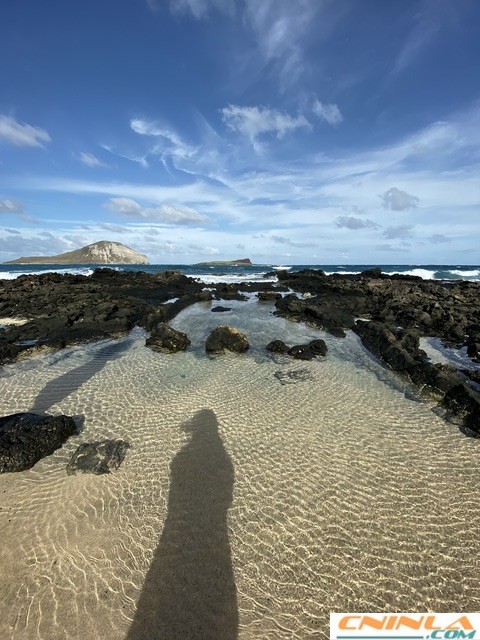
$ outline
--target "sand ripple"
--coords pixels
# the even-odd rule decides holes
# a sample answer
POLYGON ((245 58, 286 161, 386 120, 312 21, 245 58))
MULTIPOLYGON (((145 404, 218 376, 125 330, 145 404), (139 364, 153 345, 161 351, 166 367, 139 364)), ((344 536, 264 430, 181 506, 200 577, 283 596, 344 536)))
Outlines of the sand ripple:
MULTIPOLYGON (((354 335, 339 340, 271 316, 271 307, 253 302, 235 304, 228 321, 254 338, 250 354, 209 359, 201 348, 171 356, 154 353, 144 347, 141 331, 122 342, 119 350, 113 342, 72 349, 5 368, 0 379, 0 413, 28 410, 42 402, 44 410, 84 416, 84 432, 28 472, 0 476, 2 544, 0 548, 0 637, 13 640, 101 638, 107 640, 126 639, 146 585, 145 578, 162 548, 162 534, 168 519, 172 463, 193 437, 181 428, 202 409, 214 413, 219 436, 234 471, 233 496, 227 507, 228 546, 235 581, 239 639, 327 638, 329 611, 390 610, 479 611, 478 569, 480 512, 478 497, 479 441, 468 438, 433 414, 429 404, 416 400, 409 387, 367 355, 354 335), (79 443, 105 438, 125 439, 132 444, 121 469, 107 476, 67 475, 64 467, 79 443), (305 363, 266 356, 262 345, 277 337, 291 343, 324 336, 330 349, 327 359, 305 363), (295 384, 281 385, 275 371, 307 370, 295 384)), ((175 327, 187 331, 194 345, 202 344, 210 328, 222 322, 197 305, 176 318, 175 327)), ((197 638, 220 638, 206 630, 197 638)), ((210 572, 212 594, 216 588, 214 572, 210 572)), ((189 483, 188 465, 181 470, 189 483)))

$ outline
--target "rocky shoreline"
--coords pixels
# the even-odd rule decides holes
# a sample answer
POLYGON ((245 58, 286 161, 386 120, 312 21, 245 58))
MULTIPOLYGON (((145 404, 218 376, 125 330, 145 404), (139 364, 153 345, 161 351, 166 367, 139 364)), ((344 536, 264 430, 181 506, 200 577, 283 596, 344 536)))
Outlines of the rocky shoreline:
MULTIPOLYGON (((356 275, 327 275, 321 271, 277 272, 278 284, 267 282, 220 283, 208 286, 177 271, 168 271, 152 274, 99 268, 90 276, 53 273, 21 276, 14 280, 0 281, 0 317, 23 318, 23 324, 10 324, 0 330, 0 366, 48 350, 57 350, 70 345, 126 335, 136 326, 142 326, 150 335, 145 344, 154 350, 172 352, 186 349, 190 343, 189 337, 172 329, 168 323, 183 309, 199 301, 246 300, 245 293, 256 293, 260 304, 270 304, 275 315, 323 329, 340 339, 350 329, 358 335, 366 349, 392 369, 407 377, 420 389, 439 401, 438 410, 446 418, 455 422, 469 435, 480 435, 480 395, 476 363, 480 362, 480 283, 463 281, 451 282, 426 281, 414 276, 386 275, 375 269, 356 275), (431 363, 420 347, 420 337, 439 337, 444 344, 467 347, 473 366, 460 371, 452 366, 431 363)), ((206 345, 207 353, 227 349, 244 353, 248 348, 247 336, 238 335, 233 328, 223 325, 210 335, 206 345)), ((264 346, 272 353, 287 354, 294 358, 307 359, 326 355, 327 349, 323 340, 288 347, 278 339, 264 346)), ((211 310, 226 312, 229 308, 219 306, 211 310)))

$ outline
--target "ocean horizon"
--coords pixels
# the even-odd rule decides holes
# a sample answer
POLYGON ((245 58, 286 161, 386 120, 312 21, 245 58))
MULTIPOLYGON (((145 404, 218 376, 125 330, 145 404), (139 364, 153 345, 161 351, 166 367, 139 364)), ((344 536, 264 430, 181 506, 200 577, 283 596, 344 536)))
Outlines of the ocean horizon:
MULTIPOLYGON (((321 269, 328 275, 336 273, 348 275, 358 274, 367 269, 380 268, 382 272, 389 275, 398 274, 420 277, 429 280, 461 280, 476 281, 480 280, 480 264, 465 265, 453 264, 380 264, 376 263, 366 264, 285 264, 276 263, 229 266, 223 265, 212 266, 195 264, 160 263, 144 265, 97 264, 87 265, 44 264, 40 265, 30 264, 0 265, 0 279, 15 279, 23 275, 32 275, 52 272, 59 273, 67 273, 90 276, 96 268, 110 268, 121 271, 142 271, 148 273, 154 273, 167 270, 179 270, 185 275, 208 283, 250 281, 258 279, 264 281, 267 273, 283 270, 298 271, 305 269, 321 269)), ((271 277, 272 281, 276 279, 271 277)))

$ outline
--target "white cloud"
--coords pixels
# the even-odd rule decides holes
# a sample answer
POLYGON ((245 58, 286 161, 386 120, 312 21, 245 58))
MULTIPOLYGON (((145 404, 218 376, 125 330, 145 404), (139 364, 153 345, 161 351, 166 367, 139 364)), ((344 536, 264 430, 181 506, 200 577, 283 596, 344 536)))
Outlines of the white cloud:
POLYGON ((136 163, 140 164, 144 168, 148 168, 149 166, 147 159, 148 154, 141 155, 137 155, 126 153, 120 152, 108 145, 102 144, 102 148, 116 156, 130 161, 136 163))
POLYGON ((294 117, 287 114, 261 106, 243 107, 235 105, 230 105, 220 110, 223 119, 228 128, 234 131, 237 131, 248 137, 253 144, 257 136, 267 133, 272 133, 276 134, 278 138, 282 138, 286 133, 294 131, 300 128, 311 128, 310 124, 302 114, 294 117))
POLYGON ((0 213, 15 214, 23 214, 23 204, 19 200, 7 198, 7 199, 0 200, 0 213))
POLYGON ((85 152, 80 152, 77 157, 81 162, 89 167, 93 168, 97 167, 100 168, 104 168, 108 167, 108 165, 100 161, 97 157, 92 154, 85 152))
POLYGON ((324 120, 329 124, 334 125, 338 124, 343 121, 343 117, 337 104, 327 104, 323 103, 316 99, 313 105, 312 109, 315 115, 324 120))
POLYGON ((0 139, 3 138, 14 145, 22 147, 43 147, 42 142, 50 142, 51 138, 46 130, 27 124, 18 123, 13 117, 0 115, 0 139))
POLYGON ((375 229, 380 228, 378 224, 368 219, 363 220, 363 219, 353 216, 340 216, 336 218, 335 224, 339 228, 347 228, 352 230, 367 229, 375 229))
POLYGON ((131 119, 130 126, 133 131, 140 135, 153 137, 157 139, 157 146, 150 152, 166 156, 170 156, 177 159, 188 159, 195 155, 198 149, 184 142, 180 136, 166 127, 161 127, 155 123, 140 119, 131 119))
POLYGON ((141 218, 149 220, 153 220, 167 224, 180 225, 198 225, 209 221, 208 217, 200 215, 198 212, 191 208, 180 205, 162 204, 156 207, 143 207, 133 199, 122 197, 109 198, 111 199, 103 205, 108 210, 134 218, 141 218))
POLYGON ((383 202, 384 208, 396 211, 403 211, 414 208, 417 208, 419 203, 419 198, 395 187, 393 187, 388 190, 379 196, 383 202))

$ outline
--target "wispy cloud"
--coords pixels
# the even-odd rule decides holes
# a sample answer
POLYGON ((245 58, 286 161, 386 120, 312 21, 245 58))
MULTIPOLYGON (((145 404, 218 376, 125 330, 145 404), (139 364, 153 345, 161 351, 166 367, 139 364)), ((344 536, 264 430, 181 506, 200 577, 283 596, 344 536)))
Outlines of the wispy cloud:
POLYGON ((442 234, 433 234, 428 238, 431 243, 434 244, 438 244, 447 243, 451 242, 451 239, 442 234))
POLYGON ((304 49, 314 28, 316 15, 322 4, 316 0, 297 0, 293 2, 289 0, 245 0, 245 7, 246 22, 250 27, 255 37, 258 49, 266 63, 273 63, 279 75, 283 85, 289 86, 297 81, 306 69, 304 49))
MULTIPOLYGON (((206 17, 211 10, 218 10, 228 14, 233 14, 235 8, 235 4, 234 0, 170 0, 170 6, 172 11, 182 13, 189 13, 196 18, 199 19, 206 17)), ((149 4, 154 2, 156 0, 146 0, 149 4)))
POLYGON ((316 99, 313 105, 313 113, 321 119, 324 120, 329 124, 334 125, 338 124, 343 121, 343 116, 337 104, 327 104, 323 103, 316 99))
POLYGON ((336 218, 335 223, 338 228, 345 228, 353 230, 366 229, 378 229, 380 225, 374 222, 369 219, 363 219, 353 216, 340 216, 336 218))
POLYGON ((14 198, 7 198, 0 201, 0 214, 10 214, 17 215, 21 219, 27 222, 35 222, 35 219, 31 216, 27 215, 24 211, 24 207, 22 202, 14 198))
POLYGON ((305 128, 310 129, 311 125, 307 119, 302 115, 294 116, 261 106, 242 107, 237 105, 229 105, 220 111, 222 118, 229 129, 239 132, 247 137, 254 144, 258 136, 268 133, 273 133, 279 138, 283 138, 286 133, 292 132, 300 128, 305 128))
POLYGON ((388 239, 404 239, 411 238, 413 234, 413 225, 401 225, 397 226, 393 226, 389 227, 384 231, 383 235, 388 239))
POLYGON ((163 204, 156 207, 144 207, 134 200, 129 198, 121 197, 117 198, 112 198, 103 206, 108 210, 116 213, 120 213, 131 218, 144 219, 160 222, 173 225, 198 225, 203 224, 209 220, 207 216, 201 215, 193 209, 182 205, 163 204))
POLYGON ((3 139, 16 146, 23 147, 43 147, 43 143, 47 143, 51 141, 50 136, 46 130, 27 124, 20 123, 10 116, 0 115, 0 140, 3 139))
POLYGON ((135 154, 131 154, 127 152, 119 151, 108 145, 102 144, 102 148, 112 154, 116 156, 141 165, 144 169, 150 167, 147 160, 148 154, 139 155, 135 154))
POLYGON ((78 160, 87 166, 93 168, 108 168, 108 165, 99 160, 97 157, 92 154, 85 152, 81 152, 75 156, 78 160))
POLYGON ((272 235, 271 238, 273 241, 275 243, 291 247, 302 248, 313 248, 318 246, 318 244, 306 242, 300 242, 294 241, 287 237, 275 235, 272 235))

